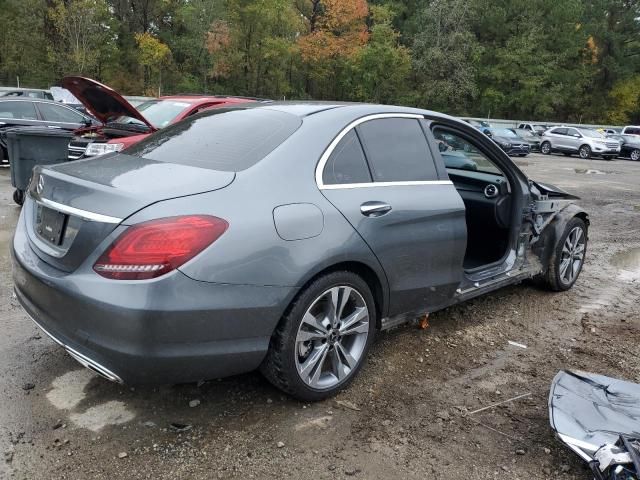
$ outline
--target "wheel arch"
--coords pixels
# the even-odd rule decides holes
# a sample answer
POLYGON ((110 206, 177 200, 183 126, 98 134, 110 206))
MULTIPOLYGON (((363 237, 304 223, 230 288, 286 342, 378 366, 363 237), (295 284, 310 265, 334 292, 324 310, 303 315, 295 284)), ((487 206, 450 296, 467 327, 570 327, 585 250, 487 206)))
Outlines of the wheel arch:
POLYGON ((542 271, 546 272, 551 257, 559 239, 562 235, 568 223, 574 218, 579 218, 584 221, 587 226, 587 235, 590 224, 589 214, 576 204, 570 204, 558 213, 551 223, 542 231, 539 238, 532 248, 532 252, 537 256, 540 261, 542 267, 542 271))
POLYGON ((361 277, 367 284, 371 290, 372 295, 374 299, 376 311, 376 324, 379 329, 381 326, 381 321, 388 309, 388 291, 386 287, 386 279, 382 279, 378 273, 370 266, 360 261, 344 261, 331 264, 312 274, 305 280, 303 285, 299 288, 297 293, 290 303, 291 305, 302 291, 303 292, 312 282, 321 277, 336 271, 349 271, 361 277))

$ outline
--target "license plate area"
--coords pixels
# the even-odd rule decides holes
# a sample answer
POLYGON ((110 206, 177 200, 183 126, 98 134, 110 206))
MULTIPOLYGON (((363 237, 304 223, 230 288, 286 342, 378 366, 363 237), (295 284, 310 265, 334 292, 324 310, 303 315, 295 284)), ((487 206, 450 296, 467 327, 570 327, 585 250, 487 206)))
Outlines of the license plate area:
POLYGON ((37 211, 36 226, 36 231, 39 236, 50 244, 57 246, 61 245, 68 215, 62 213, 39 204, 37 211))

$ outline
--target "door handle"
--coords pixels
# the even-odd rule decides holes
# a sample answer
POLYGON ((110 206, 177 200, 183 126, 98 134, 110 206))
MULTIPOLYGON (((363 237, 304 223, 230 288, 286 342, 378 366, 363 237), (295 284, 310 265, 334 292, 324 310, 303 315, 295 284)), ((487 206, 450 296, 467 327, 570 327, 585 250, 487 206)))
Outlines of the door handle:
POLYGON ((371 217, 378 217, 386 214, 392 210, 391 205, 378 201, 371 201, 363 203, 360 207, 361 212, 364 216, 371 217))

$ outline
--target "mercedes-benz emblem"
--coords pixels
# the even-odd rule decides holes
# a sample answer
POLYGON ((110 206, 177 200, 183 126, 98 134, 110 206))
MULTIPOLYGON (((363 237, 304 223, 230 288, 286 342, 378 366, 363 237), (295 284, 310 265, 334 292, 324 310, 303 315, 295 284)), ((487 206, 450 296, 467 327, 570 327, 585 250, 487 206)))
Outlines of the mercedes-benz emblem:
POLYGON ((44 177, 41 175, 40 175, 38 180, 36 188, 36 192, 39 194, 41 194, 44 188, 44 177))

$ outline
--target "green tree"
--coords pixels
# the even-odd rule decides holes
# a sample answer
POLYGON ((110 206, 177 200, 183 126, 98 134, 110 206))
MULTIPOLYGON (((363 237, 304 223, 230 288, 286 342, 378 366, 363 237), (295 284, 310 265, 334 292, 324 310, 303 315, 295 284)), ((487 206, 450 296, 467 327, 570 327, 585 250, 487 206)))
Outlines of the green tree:
POLYGON ((103 0, 54 0, 48 11, 48 15, 55 29, 60 42, 49 45, 49 54, 56 67, 56 72, 60 75, 73 73, 100 77, 101 68, 112 52, 111 22, 107 3, 103 0))
POLYGON ((171 57, 171 51, 168 46, 150 33, 146 32, 136 34, 135 37, 138 47, 139 53, 139 62, 145 69, 145 79, 146 93, 153 95, 157 92, 160 97, 162 88, 162 69, 169 64, 171 57), (154 77, 157 78, 157 90, 150 85, 154 77))
POLYGON ((473 11, 468 0, 432 0, 426 2, 419 13, 418 22, 419 33, 415 37, 413 44, 413 64, 416 81, 416 100, 422 106, 437 110, 442 110, 452 113, 467 113, 471 111, 473 102, 478 92, 476 80, 479 47, 471 28, 473 11))
POLYGON ((384 103, 402 103, 406 98, 409 87, 409 76, 411 68, 411 57, 410 52, 406 47, 399 45, 399 33, 394 30, 392 22, 394 15, 389 6, 372 6, 370 12, 372 25, 367 45, 357 52, 353 60, 353 65, 348 80, 348 91, 352 92, 352 98, 360 101, 384 103))

